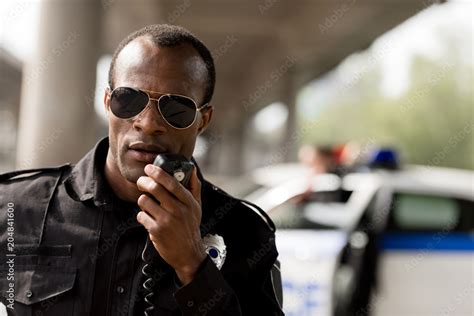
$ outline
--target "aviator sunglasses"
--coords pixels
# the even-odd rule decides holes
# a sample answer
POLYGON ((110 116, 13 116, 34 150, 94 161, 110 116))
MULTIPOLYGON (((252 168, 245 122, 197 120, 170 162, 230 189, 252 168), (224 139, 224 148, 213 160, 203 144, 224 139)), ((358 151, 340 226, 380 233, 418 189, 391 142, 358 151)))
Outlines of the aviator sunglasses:
POLYGON ((189 127, 196 121, 197 112, 208 106, 207 103, 198 108, 196 102, 191 98, 181 95, 164 93, 128 87, 117 87, 111 92, 110 101, 110 107, 113 114, 122 119, 129 119, 137 116, 144 111, 147 107, 151 100, 156 102, 158 110, 165 121, 171 126, 177 129, 184 129, 189 127), (150 93, 162 94, 159 98, 151 98, 150 93))

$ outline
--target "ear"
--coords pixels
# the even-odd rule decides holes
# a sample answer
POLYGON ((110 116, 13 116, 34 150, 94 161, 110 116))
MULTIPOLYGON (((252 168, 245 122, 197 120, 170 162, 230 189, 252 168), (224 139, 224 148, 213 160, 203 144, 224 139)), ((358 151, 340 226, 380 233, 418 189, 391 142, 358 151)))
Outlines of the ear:
POLYGON ((104 89, 104 96, 103 101, 105 110, 107 114, 110 108, 110 99, 111 91, 109 87, 108 87, 104 89))
POLYGON ((212 118, 214 106, 208 106, 208 107, 202 110, 201 111, 201 119, 199 123, 198 132, 199 135, 203 133, 207 128, 212 118))

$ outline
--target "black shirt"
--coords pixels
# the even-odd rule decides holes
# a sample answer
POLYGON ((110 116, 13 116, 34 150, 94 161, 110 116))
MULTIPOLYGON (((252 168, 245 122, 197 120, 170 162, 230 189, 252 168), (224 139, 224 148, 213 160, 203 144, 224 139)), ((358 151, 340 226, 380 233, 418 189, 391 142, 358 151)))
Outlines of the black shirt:
POLYGON ((94 170, 94 177, 97 182, 97 189, 95 199, 103 202, 101 209, 103 213, 102 227, 100 231, 99 244, 96 260, 95 279, 91 313, 95 315, 128 315, 130 309, 135 305, 135 314, 143 315, 143 300, 144 290, 142 296, 133 297, 131 288, 140 288, 144 279, 141 273, 144 263, 140 258, 148 235, 145 229, 136 219, 136 215, 139 210, 138 205, 119 199, 113 192, 105 177, 104 172, 107 150, 107 146, 97 148, 94 170))

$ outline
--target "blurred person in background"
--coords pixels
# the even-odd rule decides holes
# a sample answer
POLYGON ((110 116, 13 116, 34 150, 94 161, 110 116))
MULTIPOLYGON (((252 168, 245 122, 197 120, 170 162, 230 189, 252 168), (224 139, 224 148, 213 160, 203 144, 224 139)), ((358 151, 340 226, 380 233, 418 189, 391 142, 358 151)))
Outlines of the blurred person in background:
POLYGON ((313 175, 321 174, 326 173, 334 173, 336 169, 336 161, 333 148, 330 146, 321 146, 303 145, 300 149, 298 153, 298 158, 301 163, 307 166, 311 169, 313 175))
POLYGON ((329 146, 320 146, 310 145, 306 144, 301 147, 298 152, 298 156, 300 163, 308 167, 309 171, 307 179, 308 183, 306 191, 295 200, 296 203, 302 203, 311 197, 311 195, 314 189, 313 186, 313 179, 321 174, 335 173, 337 169, 337 165, 333 147, 329 146))

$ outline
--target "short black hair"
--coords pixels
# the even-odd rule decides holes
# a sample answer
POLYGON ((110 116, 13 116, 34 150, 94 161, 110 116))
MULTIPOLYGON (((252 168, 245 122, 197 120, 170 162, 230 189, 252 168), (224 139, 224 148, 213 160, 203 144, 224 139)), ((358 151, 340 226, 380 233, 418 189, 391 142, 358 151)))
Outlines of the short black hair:
POLYGON ((155 45, 165 47, 171 47, 178 46, 182 44, 190 44, 198 53, 203 60, 207 70, 207 83, 205 89, 204 99, 202 104, 206 104, 211 101, 214 90, 216 73, 213 57, 207 47, 193 34, 184 28, 179 26, 166 24, 153 24, 145 27, 130 34, 124 39, 119 44, 113 55, 109 70, 108 79, 109 86, 112 90, 114 87, 114 75, 116 60, 122 49, 135 39, 142 36, 149 36, 151 40, 155 45))

